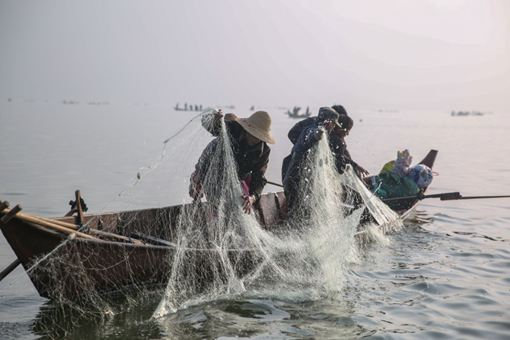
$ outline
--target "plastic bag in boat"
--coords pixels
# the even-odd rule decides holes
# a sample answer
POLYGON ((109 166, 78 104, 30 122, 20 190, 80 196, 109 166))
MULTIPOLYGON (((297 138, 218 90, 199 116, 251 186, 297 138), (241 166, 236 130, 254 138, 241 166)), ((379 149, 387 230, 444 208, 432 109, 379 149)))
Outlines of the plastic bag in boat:
POLYGON ((422 164, 418 164, 411 168, 407 176, 415 182, 417 186, 421 189, 428 187, 431 183, 433 178, 433 174, 431 169, 427 166, 422 164))

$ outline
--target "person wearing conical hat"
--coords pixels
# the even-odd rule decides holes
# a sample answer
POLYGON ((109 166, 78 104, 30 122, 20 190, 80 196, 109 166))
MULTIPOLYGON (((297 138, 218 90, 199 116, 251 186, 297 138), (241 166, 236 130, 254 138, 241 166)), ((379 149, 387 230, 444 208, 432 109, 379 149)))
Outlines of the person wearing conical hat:
POLYGON ((236 165, 237 172, 243 191, 244 204, 243 208, 246 213, 250 213, 253 204, 257 202, 267 181, 264 176, 268 165, 270 150, 268 144, 274 144, 275 141, 271 133, 271 117, 266 111, 257 111, 247 118, 241 118, 233 114, 226 114, 224 118, 221 110, 211 114, 202 116, 202 124, 206 130, 216 137, 206 148, 195 167, 195 170, 191 177, 190 186, 190 195, 194 200, 198 200, 205 195, 208 201, 213 201, 215 197, 209 196, 218 196, 218 190, 222 188, 203 188, 204 178, 208 169, 221 132, 221 119, 225 120, 225 126, 230 138, 233 155, 236 165))

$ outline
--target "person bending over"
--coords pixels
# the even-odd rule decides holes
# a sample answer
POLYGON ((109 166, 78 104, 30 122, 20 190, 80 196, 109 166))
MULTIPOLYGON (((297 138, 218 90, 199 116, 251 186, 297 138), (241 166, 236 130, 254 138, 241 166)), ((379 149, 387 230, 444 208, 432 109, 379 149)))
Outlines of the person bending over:
POLYGON ((221 140, 221 119, 224 119, 227 132, 229 135, 238 177, 240 181, 244 200, 243 209, 246 213, 250 213, 252 207, 258 200, 267 181, 264 176, 268 164, 270 151, 268 144, 274 144, 275 141, 271 134, 271 117, 266 111, 257 111, 247 118, 240 118, 233 114, 226 114, 224 118, 220 110, 215 113, 207 114, 202 117, 202 126, 216 138, 207 145, 199 159, 191 176, 190 183, 190 195, 195 201, 199 200, 205 195, 208 201, 213 202, 220 197, 225 189, 221 187, 220 183, 212 181, 205 183, 209 171, 221 172, 225 171, 221 160, 214 163, 217 167, 211 166, 214 156, 220 154, 216 152, 221 140))
MULTIPOLYGON (((345 140, 353 126, 353 120, 347 114, 346 110, 340 105, 335 105, 333 108, 325 107, 320 108, 317 116, 305 119, 295 124, 288 133, 289 140, 295 145, 302 132, 308 128, 320 126, 326 120, 333 120, 335 123, 332 130, 329 134, 329 142, 330 148, 334 155, 337 169, 339 173, 343 173, 346 165, 350 164, 356 173, 360 178, 369 174, 365 169, 353 160, 348 150, 345 140)), ((287 171, 291 156, 290 154, 283 160, 282 171, 282 179, 284 178, 287 171)))
POLYGON ((282 178, 287 205, 287 209, 290 214, 294 214, 296 208, 299 208, 299 202, 310 193, 311 188, 307 187, 307 183, 311 182, 306 177, 312 175, 310 167, 312 157, 311 149, 326 133, 330 135, 337 126, 338 113, 330 108, 324 107, 320 109, 318 119, 316 119, 310 124, 302 128, 299 137, 296 139, 290 155, 285 158, 282 170, 282 178))

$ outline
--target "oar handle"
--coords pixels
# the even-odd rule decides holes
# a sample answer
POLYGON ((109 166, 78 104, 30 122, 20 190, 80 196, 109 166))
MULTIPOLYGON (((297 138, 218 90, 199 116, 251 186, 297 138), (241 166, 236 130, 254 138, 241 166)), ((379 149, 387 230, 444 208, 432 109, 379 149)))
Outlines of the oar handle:
POLYGON ((462 196, 461 196, 460 192, 451 192, 447 193, 443 193, 426 195, 420 194, 413 196, 398 197, 392 198, 382 199, 383 202, 387 202, 405 200, 409 200, 414 199, 421 200, 429 198, 439 198, 442 200, 450 200, 461 199, 462 196))
POLYGON ((458 200, 479 199, 483 199, 506 198, 510 198, 510 195, 500 195, 478 196, 463 196, 458 192, 450 192, 448 193, 444 193, 425 195, 410 196, 382 199, 383 202, 389 202, 394 201, 405 200, 416 199, 421 200, 429 198, 438 198, 442 201, 453 200, 458 200))
POLYGON ((472 199, 486 199, 503 198, 510 198, 510 195, 493 195, 489 196, 462 196, 459 198, 457 198, 463 200, 472 199))
POLYGON ((450 193, 433 194, 429 195, 425 195, 424 198, 441 198, 439 199, 443 201, 446 200, 457 200, 462 198, 462 195, 459 193, 461 192, 448 192, 450 193))
POLYGON ((283 188, 284 186, 281 184, 275 182, 269 181, 267 181, 267 184, 269 184, 283 188))

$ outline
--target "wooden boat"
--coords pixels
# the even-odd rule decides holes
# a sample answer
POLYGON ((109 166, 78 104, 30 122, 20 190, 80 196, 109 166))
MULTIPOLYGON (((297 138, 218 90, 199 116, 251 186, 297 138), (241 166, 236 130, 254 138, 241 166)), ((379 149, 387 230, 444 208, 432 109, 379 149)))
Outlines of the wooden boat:
MULTIPOLYGON (((75 237, 79 232, 63 233, 47 226, 73 226, 77 224, 77 217, 64 217, 53 219, 29 219, 20 213, 1 226, 2 232, 40 295, 51 299, 68 300, 87 299, 88 287, 105 294, 130 287, 164 287, 168 280, 171 267, 170 260, 175 250, 173 242, 176 238, 174 226, 178 223, 181 213, 188 205, 100 214, 83 215, 81 223, 91 230, 85 235, 96 235, 87 237, 75 237)), ((263 227, 270 230, 280 225, 286 219, 286 207, 283 192, 263 194, 256 208, 256 216, 263 227)), ((416 198, 393 202, 390 207, 404 217, 420 201, 416 198)), ((438 151, 431 150, 421 163, 432 168, 438 151)), ((0 209, 0 219, 8 215, 7 210, 0 209)), ((207 205, 203 203, 202 216, 206 218, 207 205)))

